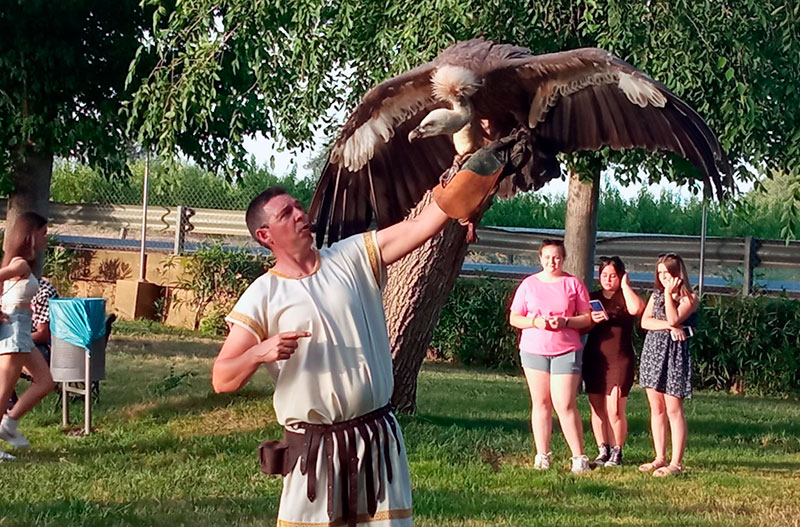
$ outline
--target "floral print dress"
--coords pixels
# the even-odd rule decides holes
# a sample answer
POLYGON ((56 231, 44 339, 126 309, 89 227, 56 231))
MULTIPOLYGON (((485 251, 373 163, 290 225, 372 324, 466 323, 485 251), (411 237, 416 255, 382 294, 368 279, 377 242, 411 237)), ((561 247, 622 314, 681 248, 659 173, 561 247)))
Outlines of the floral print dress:
MULTIPOLYGON (((639 378, 641 386, 645 388, 652 388, 660 392, 680 398, 691 398, 692 394, 691 378, 692 370, 691 358, 689 345, 691 337, 682 342, 672 340, 670 331, 665 330, 647 332, 641 354, 639 378)), ((666 320, 664 293, 657 290, 653 292, 654 298, 653 317, 659 320, 666 320)), ((697 318, 696 311, 682 324, 686 326, 695 326, 697 318)))

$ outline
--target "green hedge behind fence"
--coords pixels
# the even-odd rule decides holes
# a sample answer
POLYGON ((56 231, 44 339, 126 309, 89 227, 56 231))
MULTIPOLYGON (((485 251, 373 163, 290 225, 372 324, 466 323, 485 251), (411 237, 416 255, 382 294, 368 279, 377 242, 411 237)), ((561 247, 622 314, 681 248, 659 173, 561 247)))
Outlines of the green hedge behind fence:
MULTIPOLYGON (((760 296, 705 296, 701 303, 698 329, 691 346, 694 363, 694 386, 698 388, 723 389, 758 394, 784 394, 797 393, 800 386, 800 302, 791 299, 760 296)), ((519 367, 517 343, 519 333, 508 325, 508 307, 518 282, 485 278, 459 278, 443 310, 440 321, 435 331, 432 347, 444 358, 465 364, 502 369, 519 367)), ((635 339, 635 351, 640 354, 643 334, 640 330, 635 339)))

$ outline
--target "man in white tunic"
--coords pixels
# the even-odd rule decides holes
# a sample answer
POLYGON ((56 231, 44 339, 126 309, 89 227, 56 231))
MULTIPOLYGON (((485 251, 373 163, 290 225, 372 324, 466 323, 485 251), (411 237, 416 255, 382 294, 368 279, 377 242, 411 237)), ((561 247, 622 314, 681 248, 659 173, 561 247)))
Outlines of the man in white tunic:
POLYGON ((233 392, 243 387, 262 364, 266 364, 275 381, 274 406, 279 423, 285 427, 289 448, 282 462, 285 476, 277 523, 278 527, 321 527, 338 525, 412 526, 411 486, 405 449, 400 429, 388 406, 393 390, 392 362, 381 296, 386 267, 409 253, 441 230, 449 218, 434 201, 416 217, 381 230, 356 235, 318 251, 313 247, 309 219, 297 200, 280 189, 269 189, 253 200, 245 218, 253 238, 273 252, 276 264, 248 288, 227 318, 231 330, 213 366, 212 383, 216 392, 233 392))

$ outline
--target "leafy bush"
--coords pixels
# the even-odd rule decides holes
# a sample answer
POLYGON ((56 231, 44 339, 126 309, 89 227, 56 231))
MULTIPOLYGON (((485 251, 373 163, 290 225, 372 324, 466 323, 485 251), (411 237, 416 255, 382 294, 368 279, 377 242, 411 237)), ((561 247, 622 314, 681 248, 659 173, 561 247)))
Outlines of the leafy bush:
POLYGON ((698 328, 692 347, 697 385, 702 387, 760 394, 782 394, 796 391, 800 384, 800 302, 787 299, 762 296, 737 296, 731 297, 709 296, 704 298, 698 328))
MULTIPOLYGON (((694 385, 699 388, 718 389, 757 394, 787 394, 796 392, 800 386, 800 302, 791 299, 760 296, 704 296, 699 311, 699 325, 691 343, 694 366, 694 385)), ((496 368, 519 367, 518 352, 518 331, 508 324, 508 310, 517 282, 484 278, 459 278, 448 299, 435 332, 432 345, 444 358, 465 364, 496 368)), ((634 347, 638 356, 642 347, 644 331, 634 331, 634 347)))
POLYGON ((432 346, 437 349, 439 355, 464 364, 495 368, 508 368, 519 365, 517 330, 508 326, 508 309, 517 283, 511 281, 482 278, 458 278, 443 310, 433 338, 432 346))
POLYGON ((58 245, 55 241, 55 237, 50 237, 45 255, 42 274, 48 278, 52 284, 61 295, 70 296, 76 275, 81 268, 85 265, 85 255, 74 249, 58 245))
MULTIPOLYGON (((193 298, 186 302, 195 313, 193 329, 197 330, 202 327, 205 332, 220 334, 225 331, 225 324, 221 321, 220 313, 227 313, 250 284, 273 264, 273 258, 241 249, 230 249, 217 244, 199 246, 197 251, 189 255, 173 255, 165 262, 165 268, 170 269, 182 263, 184 272, 180 273, 180 278, 171 285, 180 289, 187 290, 193 293, 193 298), (207 316, 211 319, 204 323, 207 308, 213 305, 212 313, 207 316)), ((174 297, 172 301, 177 305, 184 301, 174 297)))

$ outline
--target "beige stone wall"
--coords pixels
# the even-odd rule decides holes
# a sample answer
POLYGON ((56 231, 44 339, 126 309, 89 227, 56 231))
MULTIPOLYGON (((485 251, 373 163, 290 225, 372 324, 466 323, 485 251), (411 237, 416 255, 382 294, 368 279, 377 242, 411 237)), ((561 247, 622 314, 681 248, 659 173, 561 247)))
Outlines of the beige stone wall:
MULTIPOLYGON (((101 297, 106 299, 108 312, 117 312, 116 284, 117 280, 139 280, 139 256, 138 252, 105 250, 84 251, 84 265, 79 278, 74 281, 73 290, 69 292, 60 291, 61 296, 92 297, 101 297)), ((194 320, 194 311, 185 304, 192 299, 192 292, 183 290, 176 290, 172 286, 184 270, 179 260, 172 268, 167 267, 168 254, 153 253, 147 256, 145 280, 164 287, 161 293, 171 299, 174 295, 184 302, 168 302, 165 324, 173 326, 191 328, 194 320)))

